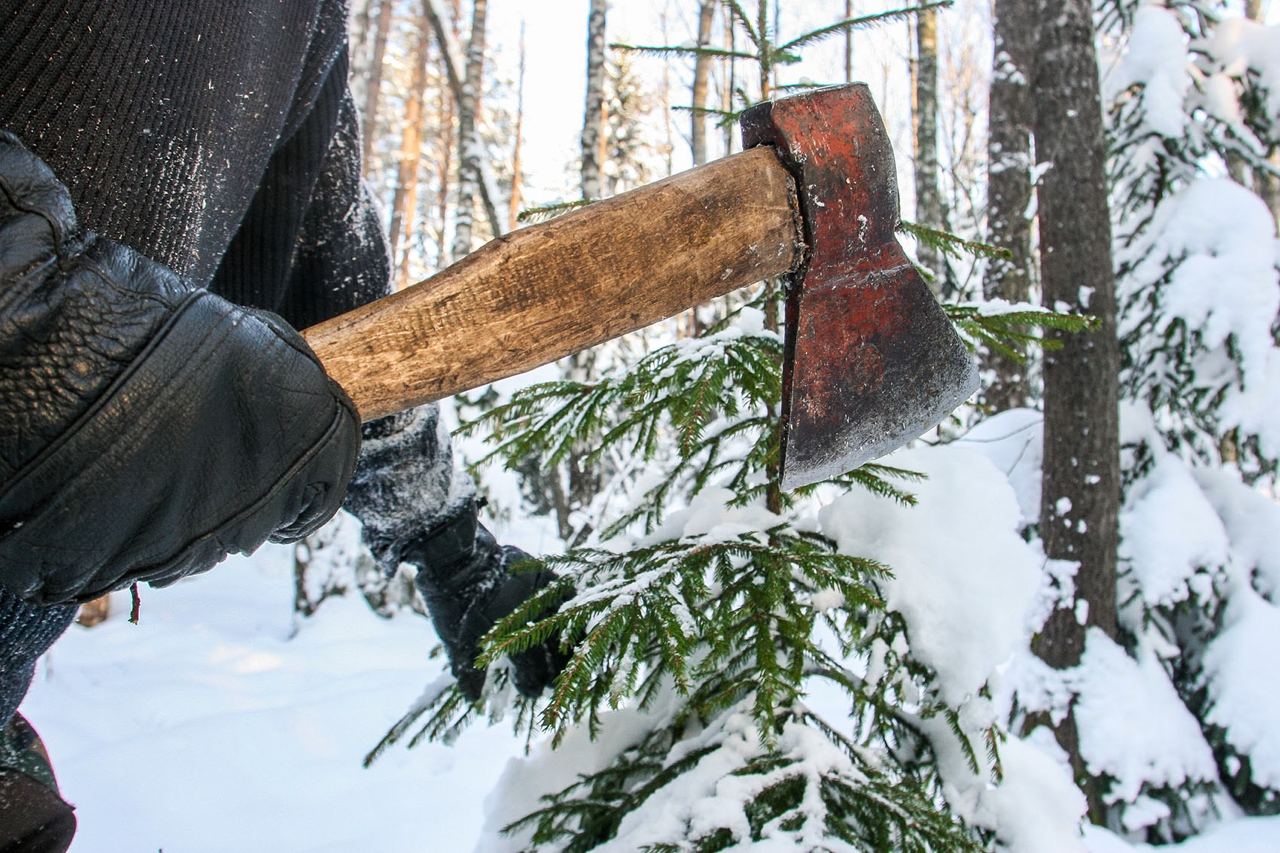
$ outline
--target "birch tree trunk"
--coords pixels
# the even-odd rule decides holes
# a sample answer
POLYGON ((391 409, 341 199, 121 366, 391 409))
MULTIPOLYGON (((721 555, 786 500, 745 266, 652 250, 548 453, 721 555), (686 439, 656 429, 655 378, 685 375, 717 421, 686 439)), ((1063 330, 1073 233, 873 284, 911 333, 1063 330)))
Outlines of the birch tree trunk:
MULTIPOLYGON (((439 126, 442 130, 441 153, 437 163, 437 181, 436 216, 439 227, 436 237, 436 248, 437 266, 442 267, 448 263, 447 229, 449 196, 454 171, 453 166, 454 147, 452 143, 456 108, 456 101, 451 85, 441 85, 438 94, 437 108, 439 113, 439 126)), ((446 51, 442 46, 440 52, 441 77, 447 79, 449 61, 446 51)))
POLYGON ((422 141, 426 71, 431 33, 425 14, 420 17, 416 42, 411 57, 411 79, 405 111, 396 185, 393 197, 389 234, 389 248, 394 267, 397 271, 397 288, 403 286, 407 272, 407 257, 402 261, 399 252, 401 239, 411 227, 415 205, 422 141))
MULTIPOLYGON (((1063 347, 1045 354, 1044 453, 1040 531, 1048 558, 1077 562, 1073 608, 1056 610, 1032 644, 1038 655, 1054 668, 1069 668, 1079 663, 1088 629, 1094 626, 1113 638, 1117 635, 1116 596, 1116 559, 1120 481, 1118 446, 1117 378, 1119 365, 1111 236, 1105 168, 1105 145, 1090 0, 1036 0, 1035 68, 1031 78, 1034 101, 1033 126, 1037 161, 1047 170, 1038 185, 1043 305, 1067 307, 1097 316, 1100 327, 1078 335, 1051 334, 1063 347)), ((1101 786, 1084 769, 1073 712, 1054 727, 1057 739, 1070 757, 1078 781, 1089 799, 1091 816, 1097 821, 1102 815, 1101 786)))
MULTIPOLYGON (((425 0, 424 8, 431 27, 435 31, 442 56, 442 66, 455 104, 460 106, 463 100, 464 80, 459 66, 463 64, 456 46, 459 40, 455 30, 453 34, 447 29, 436 5, 436 0, 425 0)), ((507 229, 498 213, 498 193, 485 178, 485 173, 482 167, 478 172, 477 187, 487 220, 494 235, 499 235, 507 229)), ((482 163, 485 153, 479 145, 472 148, 478 159, 477 163, 482 163)), ((452 20, 455 24, 460 16, 455 1, 452 20)), ((476 105, 480 101, 477 94, 476 105)))
MULTIPOLYGON (((938 72, 937 49, 937 10, 932 8, 918 13, 916 17, 916 52, 914 93, 916 221, 935 229, 943 226, 937 148, 938 72)), ((917 249, 920 263, 938 276, 933 283, 936 293, 941 285, 942 257, 936 250, 923 244, 917 249)))
MULTIPOLYGON (((987 268, 983 292, 988 299, 1000 298, 1015 302, 1029 300, 1032 263, 1031 222, 1027 215, 1031 199, 1030 142, 1033 109, 1029 84, 1033 60, 1034 20, 1025 0, 994 0, 994 58, 989 100, 988 167, 988 242, 1011 253, 1008 259, 992 259, 987 268)), ((1024 365, 993 351, 986 359, 995 379, 983 392, 984 403, 999 411, 1027 405, 1030 399, 1024 365)))
MULTIPOLYGON (((698 166, 707 163, 707 115, 699 111, 707 106, 707 100, 711 61, 708 55, 698 55, 695 59, 692 93, 691 130, 691 146, 693 165, 698 166)), ((703 0, 700 4, 697 43, 698 48, 709 48, 714 20, 716 0, 703 0)))
POLYGON ((607 0, 590 0, 587 40, 586 90, 583 126, 581 137, 581 183, 582 197, 587 200, 599 199, 602 194, 601 174, 602 170, 601 153, 603 132, 605 39, 607 0))
POLYGON ((515 228, 522 201, 522 142, 524 115, 524 89, 526 69, 526 53, 525 24, 523 20, 520 27, 517 90, 517 99, 512 157, 512 165, 511 190, 509 196, 508 222, 515 228))
POLYGON ((393 0, 381 0, 376 21, 372 57, 369 65, 364 98, 364 121, 362 147, 362 162, 366 173, 370 167, 374 139, 377 135, 379 99, 382 82, 386 49, 392 18, 393 0))
POLYGON ((465 76, 459 101, 459 155, 458 196, 455 231, 452 252, 453 259, 457 260, 471 252, 475 198, 481 178, 480 149, 482 144, 477 131, 477 117, 483 78, 487 0, 473 0, 472 24, 467 55, 465 76))

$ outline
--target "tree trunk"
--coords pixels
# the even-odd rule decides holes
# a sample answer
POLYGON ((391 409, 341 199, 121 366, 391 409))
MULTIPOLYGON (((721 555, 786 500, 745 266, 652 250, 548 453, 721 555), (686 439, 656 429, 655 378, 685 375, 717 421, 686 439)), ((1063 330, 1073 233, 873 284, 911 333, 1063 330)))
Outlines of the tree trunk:
MULTIPOLYGON (((916 221, 933 229, 943 227, 937 148, 938 73, 937 52, 937 10, 932 8, 918 13, 916 23, 916 55, 914 81, 915 169, 916 221)), ((921 244, 917 252, 920 263, 936 276, 933 285, 936 293, 940 290, 943 258, 934 248, 921 244)))
MULTIPOLYGON (((734 18, 729 6, 725 3, 724 12, 724 33, 725 47, 730 55, 727 62, 728 68, 722 100, 721 110, 729 114, 735 110, 734 100, 736 85, 736 68, 737 60, 733 55, 736 51, 736 26, 734 18)), ((733 154, 735 138, 736 122, 726 122, 724 128, 724 155, 733 154)))
POLYGON ((473 11, 465 74, 459 106, 459 156, 458 197, 455 233, 452 248, 453 259, 457 260, 471 252, 475 196, 481 181, 480 148, 482 143, 477 130, 477 118, 483 78, 487 0, 473 0, 473 11))
MULTIPOLYGON (((994 0, 994 64, 989 99, 988 172, 988 242, 1011 253, 1009 259, 994 259, 988 264, 983 292, 988 299, 1001 298, 1013 302, 1029 300, 1032 263, 1031 222, 1027 215, 1031 198, 1030 141, 1033 108, 1029 86, 1033 58, 1034 20, 1024 0, 994 0)), ((1029 390, 1025 372, 1027 366, 996 352, 988 354, 987 363, 994 373, 994 381, 983 391, 983 401, 997 412, 1029 404, 1029 390)))
POLYGON ((386 48, 392 19, 393 0, 381 0, 377 17, 372 56, 369 67, 364 100, 364 119, 362 149, 362 162, 366 173, 370 167, 373 144, 377 134, 378 110, 386 48))
MULTIPOLYGON (((1253 170, 1254 189, 1265 202, 1280 228, 1280 177, 1272 173, 1253 170)), ((1245 14, 1250 20, 1265 24, 1264 8, 1262 0, 1247 0, 1245 14)), ((1267 160, 1280 170, 1280 145, 1272 145, 1267 160)))
POLYGON ((600 153, 603 133, 604 79, 606 13, 606 0, 590 0, 587 37, 586 92, 583 125, 581 136, 581 189, 583 198, 589 200, 599 199, 602 194, 602 165, 600 153))
MULTIPOLYGON (((442 132, 441 147, 442 152, 437 164, 437 181, 438 189, 436 202, 439 230, 436 235, 437 267, 443 267, 448 263, 447 238, 448 204, 453 168, 454 147, 452 143, 456 103, 451 86, 441 85, 438 95, 438 108, 442 132)), ((441 76, 447 77, 448 58, 442 47, 440 52, 441 76)))
POLYGON ((393 199, 389 233, 389 248, 393 266, 397 271, 398 288, 404 284, 407 273, 407 262, 400 260, 399 248, 401 240, 412 227, 421 152, 427 63, 431 33, 425 14, 419 20, 418 36, 411 59, 412 66, 410 88, 406 105, 398 168, 397 181, 393 199))
MULTIPOLYGON (((1048 558, 1077 562, 1074 607, 1055 611, 1032 647, 1053 668, 1068 668, 1080 662, 1087 629, 1093 626, 1116 638, 1116 558, 1120 480, 1118 446, 1117 376, 1119 369, 1111 237, 1105 169, 1105 147, 1090 0, 1037 0, 1033 124, 1037 160, 1047 170, 1038 187, 1043 305, 1067 307, 1096 316, 1098 328, 1078 335, 1051 334, 1063 347, 1045 354, 1044 456, 1040 531, 1048 558)), ((1103 815, 1099 784, 1084 771, 1073 715, 1068 715, 1056 729, 1057 739, 1069 755, 1095 820, 1103 815)))
MULTIPOLYGON (((852 28, 847 28, 844 32, 844 70, 846 83, 853 81, 853 40, 854 36, 852 28)), ((853 5, 852 0, 845 0, 844 19, 847 20, 853 17, 853 5)))
MULTIPOLYGON (((433 0, 426 0, 424 7, 430 24, 435 32, 442 55, 442 62, 448 84, 453 96, 453 103, 460 106, 464 99, 465 82, 459 71, 460 59, 455 59, 458 37, 447 30, 433 0)), ((477 190, 473 190, 472 197, 478 191, 492 233, 497 236, 505 231, 505 225, 498 216, 497 193, 484 178, 481 169, 477 183, 477 190)), ((452 20, 456 23, 460 16, 455 1, 452 20)), ((478 157, 484 157, 484 152, 476 145, 473 149, 478 157)), ((469 210, 468 228, 473 221, 474 213, 469 210)), ((478 95, 475 104, 479 104, 478 95)))
POLYGON ((525 24, 522 19, 520 28, 516 111, 512 157, 512 167, 511 189, 509 197, 508 221, 512 227, 516 225, 522 202, 522 140, 524 116, 524 90, 526 67, 526 53, 525 24))
POLYGON ((351 75, 353 79, 365 79, 372 26, 372 13, 379 0, 361 0, 358 7, 351 16, 349 46, 351 61, 351 75))
MULTIPOLYGON (((707 162, 707 115, 699 111, 707 106, 707 100, 711 58, 705 55, 698 55, 695 59, 692 93, 691 132, 691 146, 693 163, 696 167, 707 162)), ((702 0, 700 5, 697 41, 698 47, 703 48, 710 46, 716 4, 715 0, 702 0)))

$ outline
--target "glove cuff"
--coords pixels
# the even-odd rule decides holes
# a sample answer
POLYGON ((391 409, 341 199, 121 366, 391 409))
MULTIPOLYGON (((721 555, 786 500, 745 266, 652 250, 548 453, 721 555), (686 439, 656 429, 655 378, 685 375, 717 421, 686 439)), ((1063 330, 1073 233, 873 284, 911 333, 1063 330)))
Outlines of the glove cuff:
MULTIPOLYGON (((385 574, 393 574, 401 562, 422 563, 407 553, 424 531, 435 531, 469 519, 474 528, 474 488, 468 477, 453 468, 448 436, 434 403, 364 424, 362 449, 355 474, 348 488, 345 507, 363 523, 365 541, 385 574)), ((457 539, 466 541, 466 530, 456 532, 457 539)))

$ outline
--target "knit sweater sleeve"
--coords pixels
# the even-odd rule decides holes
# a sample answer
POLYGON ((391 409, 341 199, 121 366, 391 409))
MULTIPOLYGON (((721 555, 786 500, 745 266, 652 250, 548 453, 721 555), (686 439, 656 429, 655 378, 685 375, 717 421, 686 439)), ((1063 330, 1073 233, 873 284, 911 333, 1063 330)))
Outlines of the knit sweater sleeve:
MULTIPOLYGON (((294 135, 278 149, 254 204, 235 242, 227 271, 235 271, 238 284, 245 299, 269 305, 297 328, 304 328, 389 293, 390 263, 377 209, 360 175, 360 140, 357 116, 346 79, 347 61, 343 51, 294 135), (286 259, 262 237, 283 227, 293 228, 297 235, 289 245, 287 270, 277 267, 286 259), (297 182, 315 174, 303 207, 296 206, 297 182), (283 288, 278 296, 269 291, 272 287, 283 288)), ((364 538, 385 571, 392 572, 399 565, 402 546, 461 511, 475 512, 466 499, 475 492, 470 480, 453 466, 449 437, 434 403, 364 425, 361 457, 344 507, 363 522, 364 538)))

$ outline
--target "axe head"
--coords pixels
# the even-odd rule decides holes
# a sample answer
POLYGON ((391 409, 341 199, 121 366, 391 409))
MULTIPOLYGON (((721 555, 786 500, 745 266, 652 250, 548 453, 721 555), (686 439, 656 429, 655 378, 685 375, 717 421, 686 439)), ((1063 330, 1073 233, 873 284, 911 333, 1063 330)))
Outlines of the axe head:
POLYGON ((790 489, 842 474, 895 449, 932 428, 979 387, 976 364, 895 237, 899 208, 894 157, 884 125, 865 84, 818 89, 806 94, 757 105, 742 115, 744 146, 772 145, 795 178, 807 245, 805 261, 790 277, 787 299, 782 420, 782 487, 790 489))

